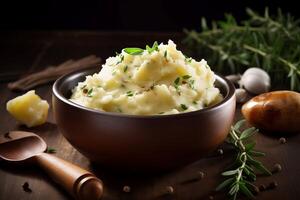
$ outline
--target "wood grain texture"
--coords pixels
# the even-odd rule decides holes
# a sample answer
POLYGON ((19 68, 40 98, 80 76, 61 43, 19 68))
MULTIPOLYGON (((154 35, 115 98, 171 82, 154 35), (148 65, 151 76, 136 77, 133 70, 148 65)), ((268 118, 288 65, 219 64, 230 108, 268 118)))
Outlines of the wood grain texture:
MULTIPOLYGON (((206 157, 183 168, 158 174, 130 174, 120 170, 116 171, 92 164, 68 143, 59 132, 53 118, 51 105, 47 123, 41 126, 29 129, 19 125, 5 110, 7 100, 21 94, 7 90, 7 82, 0 82, 0 106, 0 137, 9 130, 30 130, 41 136, 49 146, 57 150, 56 156, 65 159, 86 169, 93 171, 104 183, 104 200, 131 199, 135 200, 162 199, 209 199, 209 195, 213 195, 217 199, 226 199, 222 194, 214 194, 213 190, 222 179, 220 174, 232 159, 233 152, 226 144, 222 145, 225 153, 221 156, 217 156, 214 152, 206 157), (185 181, 189 177, 194 176, 198 171, 202 171, 206 174, 202 180, 191 182, 185 181), (170 185, 174 187, 174 194, 170 195, 164 194, 165 188, 170 185), (132 190, 128 193, 123 192, 123 186, 129 185, 132 190)), ((126 46, 143 46, 156 40, 165 42, 169 37, 180 43, 182 35, 178 33, 139 33, 103 32, 99 33, 95 32, 3 32, 0 35, 0 74, 7 72, 15 72, 20 76, 33 71, 37 71, 47 66, 60 63, 71 58, 79 58, 91 54, 97 54, 104 59, 115 52, 126 46)), ((269 169, 276 163, 281 163, 283 171, 268 177, 258 177, 257 185, 268 184, 274 180, 278 182, 278 187, 274 190, 263 192, 258 195, 256 199, 299 199, 300 195, 300 148, 300 133, 287 137, 287 144, 280 144, 279 140, 280 136, 274 137, 264 134, 256 134, 257 149, 267 153, 266 157, 261 159, 269 169)), ((0 161, 0 199, 10 200, 21 199, 27 200, 50 199, 63 200, 72 198, 54 183, 48 176, 35 166, 18 164, 12 165, 0 161), (21 186, 27 181, 32 192, 25 192, 21 186)), ((50 103, 52 92, 50 83, 36 88, 36 93, 50 103)), ((242 118, 239 107, 236 112, 236 120, 242 118)))

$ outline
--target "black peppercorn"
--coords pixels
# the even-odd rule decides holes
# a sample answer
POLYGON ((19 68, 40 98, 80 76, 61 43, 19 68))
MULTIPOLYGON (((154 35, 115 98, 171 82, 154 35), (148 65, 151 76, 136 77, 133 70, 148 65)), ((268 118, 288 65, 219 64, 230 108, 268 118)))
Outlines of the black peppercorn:
POLYGON ((281 137, 279 140, 281 144, 285 144, 287 142, 286 139, 287 138, 281 137))

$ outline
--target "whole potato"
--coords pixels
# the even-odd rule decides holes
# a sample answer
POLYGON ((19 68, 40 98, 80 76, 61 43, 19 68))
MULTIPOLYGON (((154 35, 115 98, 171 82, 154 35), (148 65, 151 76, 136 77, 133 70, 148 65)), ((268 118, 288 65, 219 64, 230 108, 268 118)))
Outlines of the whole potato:
POLYGON ((300 132, 300 93, 289 91, 275 91, 273 92, 265 93, 257 96, 253 98, 246 103, 242 107, 242 113, 247 121, 254 126, 260 129, 272 132, 300 132))

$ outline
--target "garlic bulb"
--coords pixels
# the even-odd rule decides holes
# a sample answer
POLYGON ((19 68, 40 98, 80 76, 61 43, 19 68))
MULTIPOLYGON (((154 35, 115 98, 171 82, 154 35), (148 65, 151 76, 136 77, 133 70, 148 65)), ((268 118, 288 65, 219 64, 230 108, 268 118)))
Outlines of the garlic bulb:
POLYGON ((241 78, 241 86, 243 87, 249 92, 253 94, 259 94, 264 93, 269 91, 270 87, 270 78, 267 72, 259 68, 248 68, 244 73, 241 78))

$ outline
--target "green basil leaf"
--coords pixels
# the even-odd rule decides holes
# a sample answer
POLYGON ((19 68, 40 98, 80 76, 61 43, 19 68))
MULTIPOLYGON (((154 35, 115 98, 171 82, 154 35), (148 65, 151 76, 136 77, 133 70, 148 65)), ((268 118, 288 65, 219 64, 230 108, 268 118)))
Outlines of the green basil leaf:
POLYGON ((140 48, 133 47, 131 48, 127 48, 123 49, 125 53, 126 52, 127 54, 134 55, 141 55, 144 51, 144 50, 140 48))

